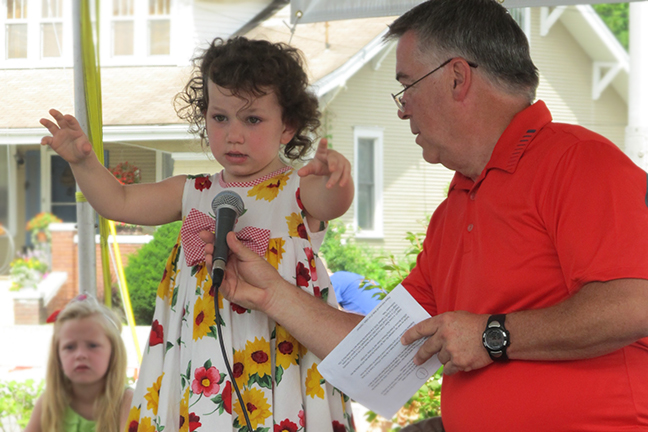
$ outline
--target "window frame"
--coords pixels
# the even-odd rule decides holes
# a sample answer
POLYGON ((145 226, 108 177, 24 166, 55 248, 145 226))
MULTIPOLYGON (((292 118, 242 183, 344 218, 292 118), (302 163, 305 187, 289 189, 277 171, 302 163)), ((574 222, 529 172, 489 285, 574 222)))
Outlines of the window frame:
POLYGON ((353 222, 354 229, 357 238, 369 239, 370 238, 380 239, 384 238, 383 192, 383 157, 384 129, 379 127, 359 126, 354 126, 353 131, 354 161, 353 168, 353 175, 355 187, 353 222), (358 182, 359 171, 358 173, 359 161, 358 154, 359 140, 364 138, 373 139, 374 161, 373 165, 374 185, 373 201, 374 203, 373 214, 374 229, 370 230, 363 229, 359 227, 358 220, 359 211, 358 192, 359 180, 358 182))
POLYGON ((26 18, 7 20, 8 2, 4 1, 0 3, 0 25, 2 29, 0 33, 0 69, 45 68, 52 68, 67 67, 72 65, 72 3, 68 0, 62 0, 62 17, 43 17, 43 0, 27 0, 26 18), (8 24, 27 24, 27 57, 7 59, 7 28, 8 24), (43 24, 62 24, 62 37, 61 55, 57 57, 43 57, 43 36, 42 32, 43 24))
POLYGON ((101 55, 100 59, 102 66, 145 66, 174 65, 178 63, 177 59, 176 46, 174 39, 175 25, 173 17, 178 5, 177 0, 170 0, 169 15, 149 15, 149 0, 133 0, 133 16, 113 16, 113 2, 118 0, 109 0, 101 2, 102 25, 101 30, 101 55), (133 21, 133 55, 114 55, 113 42, 113 26, 116 21, 133 21), (150 36, 150 21, 169 20, 169 54, 149 54, 151 45, 150 36))

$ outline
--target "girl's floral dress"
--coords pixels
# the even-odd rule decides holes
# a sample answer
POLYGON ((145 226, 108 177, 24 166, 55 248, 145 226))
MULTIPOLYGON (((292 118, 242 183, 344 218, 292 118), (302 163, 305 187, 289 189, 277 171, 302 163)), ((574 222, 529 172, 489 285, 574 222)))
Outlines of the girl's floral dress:
POLYGON ((233 374, 228 373, 222 357, 215 320, 215 305, 210 272, 205 265, 200 241, 195 235, 214 221, 211 203, 218 192, 226 189, 238 193, 246 206, 234 229, 239 239, 275 267, 284 278, 311 294, 337 307, 327 272, 316 254, 326 231, 311 232, 305 222, 299 189, 299 178, 294 169, 286 168, 253 181, 242 183, 224 183, 221 174, 188 177, 183 196, 183 228, 166 265, 166 270, 158 289, 152 329, 142 364, 127 427, 129 432, 220 431, 248 432, 240 403, 232 386, 234 381, 238 384, 254 431, 346 432, 355 430, 348 398, 323 380, 317 368, 319 359, 300 344, 283 328, 261 312, 246 309, 218 296, 223 337, 233 374))

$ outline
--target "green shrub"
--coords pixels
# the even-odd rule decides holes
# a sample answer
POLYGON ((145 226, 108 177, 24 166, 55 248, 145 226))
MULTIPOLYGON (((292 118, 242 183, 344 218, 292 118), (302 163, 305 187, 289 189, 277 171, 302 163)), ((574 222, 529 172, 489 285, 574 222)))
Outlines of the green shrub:
MULTIPOLYGON (((332 222, 320 251, 331 271, 345 270, 355 272, 375 281, 382 292, 381 297, 392 291, 410 272, 416 264, 416 258, 422 249, 426 231, 430 218, 421 221, 421 229, 416 232, 407 232, 405 238, 411 243, 402 256, 398 257, 392 254, 378 256, 370 249, 364 245, 356 243, 355 238, 351 235, 346 235, 346 228, 341 222, 337 221, 332 222)), ((397 418, 391 419, 395 424, 392 431, 397 431, 403 426, 427 418, 440 415, 440 407, 442 367, 419 389, 399 411, 397 418)), ((369 410, 366 415, 368 421, 372 421, 377 418, 377 414, 369 410)), ((374 289, 373 285, 364 289, 374 289)))
POLYGON ((182 223, 178 221, 158 227, 153 234, 153 240, 128 257, 128 264, 125 268, 125 273, 130 295, 131 304, 137 325, 151 325, 155 306, 155 299, 159 283, 163 275, 166 262, 171 251, 176 242, 182 223))
POLYGON ((368 279, 376 281, 380 284, 383 283, 386 273, 380 260, 377 253, 364 244, 358 244, 353 235, 347 234, 347 229, 343 222, 334 219, 330 224, 323 243, 320 249, 320 255, 323 257, 330 272, 345 271, 353 272, 361 275, 368 279))
POLYGON ((13 381, 0 382, 0 431, 5 432, 16 430, 11 426, 14 422, 23 430, 29 421, 36 401, 43 389, 44 385, 43 381, 36 383, 33 379, 29 379, 23 382, 13 381))

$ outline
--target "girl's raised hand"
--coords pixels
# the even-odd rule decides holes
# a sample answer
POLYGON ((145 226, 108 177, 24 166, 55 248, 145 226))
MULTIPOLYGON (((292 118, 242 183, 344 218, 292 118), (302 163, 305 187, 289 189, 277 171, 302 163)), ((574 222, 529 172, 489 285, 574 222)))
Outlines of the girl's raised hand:
POLYGON ((310 175, 321 176, 328 176, 329 178, 326 184, 326 188, 330 188, 337 184, 344 187, 351 179, 351 164, 343 155, 336 151, 328 148, 328 143, 326 138, 322 138, 319 143, 315 156, 311 161, 297 172, 300 177, 305 177, 310 175))
POLYGON ((69 163, 77 163, 83 161, 86 157, 92 153, 92 145, 76 119, 71 115, 64 115, 55 109, 51 109, 48 113, 56 120, 56 124, 49 119, 43 118, 39 122, 47 128, 52 135, 43 137, 41 141, 41 145, 48 145, 65 160, 69 163))

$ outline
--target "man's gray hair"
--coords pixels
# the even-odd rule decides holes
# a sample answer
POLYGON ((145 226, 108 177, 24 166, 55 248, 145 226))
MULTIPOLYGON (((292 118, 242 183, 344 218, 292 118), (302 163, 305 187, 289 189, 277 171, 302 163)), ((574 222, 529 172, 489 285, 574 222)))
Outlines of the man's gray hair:
POLYGON ((389 26, 389 30, 383 39, 388 40, 400 37, 408 31, 413 31, 419 39, 419 49, 422 55, 431 56, 440 61, 457 56, 478 64, 480 70, 497 86, 508 93, 526 95, 532 103, 539 80, 537 69, 531 59, 526 35, 504 7, 495 0, 429 0, 418 5, 398 18, 389 26))

